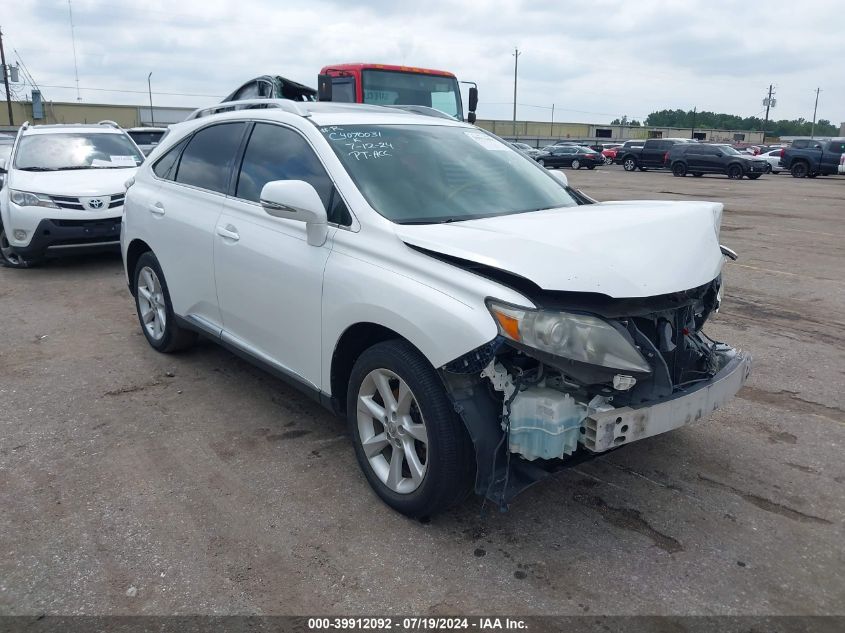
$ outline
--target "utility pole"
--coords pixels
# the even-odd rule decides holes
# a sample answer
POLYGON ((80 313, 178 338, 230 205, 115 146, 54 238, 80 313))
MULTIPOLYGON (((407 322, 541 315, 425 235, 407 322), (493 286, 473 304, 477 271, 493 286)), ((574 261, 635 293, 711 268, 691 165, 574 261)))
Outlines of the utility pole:
POLYGON ((148 90, 150 106, 150 112, 152 127, 155 127, 154 115, 153 110, 153 105, 151 89, 151 79, 152 71, 148 75, 148 90))
POLYGON ((551 112, 551 121, 550 136, 552 137, 555 135, 553 134, 554 128, 554 115, 555 105, 553 102, 551 112))
POLYGON ((692 120, 691 139, 695 139, 695 127, 697 110, 697 106, 695 106, 693 112, 692 120))
POLYGON ((770 109, 772 107, 774 107, 775 103, 773 96, 773 85, 770 84, 768 92, 768 97, 764 100, 764 104, 766 107, 766 111, 764 124, 763 129, 763 142, 765 143, 766 128, 768 124, 770 109))
POLYGON ((513 135, 516 136, 516 129, 517 107, 517 80, 518 58, 521 53, 515 48, 514 56, 515 60, 514 69, 514 88, 513 111, 513 135))
POLYGON ((820 91, 820 88, 817 88, 816 93, 815 101, 813 118, 811 130, 811 139, 814 138, 814 132, 816 121, 817 108, 819 95, 820 91))
POLYGON ((9 126, 14 126, 11 99, 11 95, 9 85, 5 54, 2 41, 2 30, 0 30, 0 62, 2 62, 2 67, 3 77, 6 94, 6 98, 9 122, 9 126))
POLYGON ((69 18, 71 30, 73 55, 74 59, 75 79, 77 94, 77 101, 81 101, 81 98, 79 86, 79 80, 77 58, 75 43, 75 33, 73 19, 71 0, 68 0, 69 18))

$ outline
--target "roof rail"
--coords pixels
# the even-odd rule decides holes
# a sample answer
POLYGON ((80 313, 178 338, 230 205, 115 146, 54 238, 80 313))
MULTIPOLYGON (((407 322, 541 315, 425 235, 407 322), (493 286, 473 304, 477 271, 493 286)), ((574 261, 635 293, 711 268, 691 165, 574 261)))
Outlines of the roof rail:
POLYGON ((21 131, 28 129, 30 126, 31 125, 29 121, 26 121, 21 125, 20 130, 21 131))
POLYGON ((197 109, 188 116, 185 120, 190 120, 225 112, 249 109, 267 109, 276 108, 303 117, 307 117, 311 116, 310 112, 306 109, 302 107, 296 101, 285 99, 249 99, 244 100, 224 102, 213 106, 197 109))
POLYGON ((390 106, 385 106, 393 109, 397 109, 424 116, 428 116, 438 118, 444 118, 449 120, 456 121, 455 117, 449 115, 441 111, 431 107, 419 105, 388 105, 390 106))
POLYGON ((120 126, 115 122, 111 120, 102 120, 97 123, 97 125, 107 125, 115 128, 120 129, 120 126))

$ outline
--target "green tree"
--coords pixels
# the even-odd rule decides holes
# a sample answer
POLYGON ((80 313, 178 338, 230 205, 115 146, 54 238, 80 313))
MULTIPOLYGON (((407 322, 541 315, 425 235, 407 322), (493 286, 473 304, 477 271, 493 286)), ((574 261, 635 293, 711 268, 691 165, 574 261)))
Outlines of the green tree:
MULTIPOLYGON (((809 135, 813 124, 802 118, 791 120, 770 121, 766 124, 763 119, 755 116, 745 117, 724 113, 717 113, 705 110, 700 112, 686 111, 680 109, 672 110, 666 109, 653 112, 645 119, 645 125, 650 127, 705 128, 728 129, 762 131, 765 125, 765 132, 769 135, 779 136, 796 135, 809 135)), ((821 119, 816 122, 815 131, 816 135, 823 136, 832 136, 838 133, 837 128, 828 120, 821 119)))

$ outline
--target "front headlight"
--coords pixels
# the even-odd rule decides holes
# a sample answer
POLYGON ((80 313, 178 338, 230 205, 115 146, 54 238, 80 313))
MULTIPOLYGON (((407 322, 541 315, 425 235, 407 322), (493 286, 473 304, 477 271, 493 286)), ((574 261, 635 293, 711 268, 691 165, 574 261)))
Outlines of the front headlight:
POLYGON ((15 204, 19 206, 48 207, 46 208, 59 208, 52 200, 49 196, 45 195, 15 190, 10 190, 10 200, 15 204))
POLYGON ((588 315, 515 307, 488 300, 488 307, 496 322, 501 335, 520 344, 560 357, 622 371, 651 373, 651 367, 636 348, 614 327, 600 318, 588 315))

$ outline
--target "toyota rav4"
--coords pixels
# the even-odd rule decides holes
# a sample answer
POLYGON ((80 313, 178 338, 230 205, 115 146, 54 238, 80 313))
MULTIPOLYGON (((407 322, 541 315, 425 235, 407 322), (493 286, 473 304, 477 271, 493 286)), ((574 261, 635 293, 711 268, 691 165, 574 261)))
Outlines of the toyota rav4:
POLYGON ((189 347, 201 333, 302 389, 347 420, 358 461, 371 487, 391 507, 413 517, 429 516, 458 502, 472 490, 504 506, 521 490, 559 468, 702 419, 733 396, 749 376, 751 357, 705 335, 705 321, 720 306, 723 257, 734 253, 718 243, 722 204, 707 202, 623 202, 577 205, 560 180, 496 137, 465 123, 364 105, 272 100, 260 104, 227 104, 229 112, 210 112, 174 127, 128 188, 122 237, 125 270, 142 330, 152 348, 166 353, 189 347))
POLYGON ((144 159, 142 153, 129 136, 114 123, 105 122, 97 125, 60 125, 22 126, 18 133, 9 158, 0 162, 0 170, 5 176, 5 184, 0 191, 0 262, 8 267, 25 268, 36 264, 46 257, 109 249, 117 252, 126 181, 144 159))

